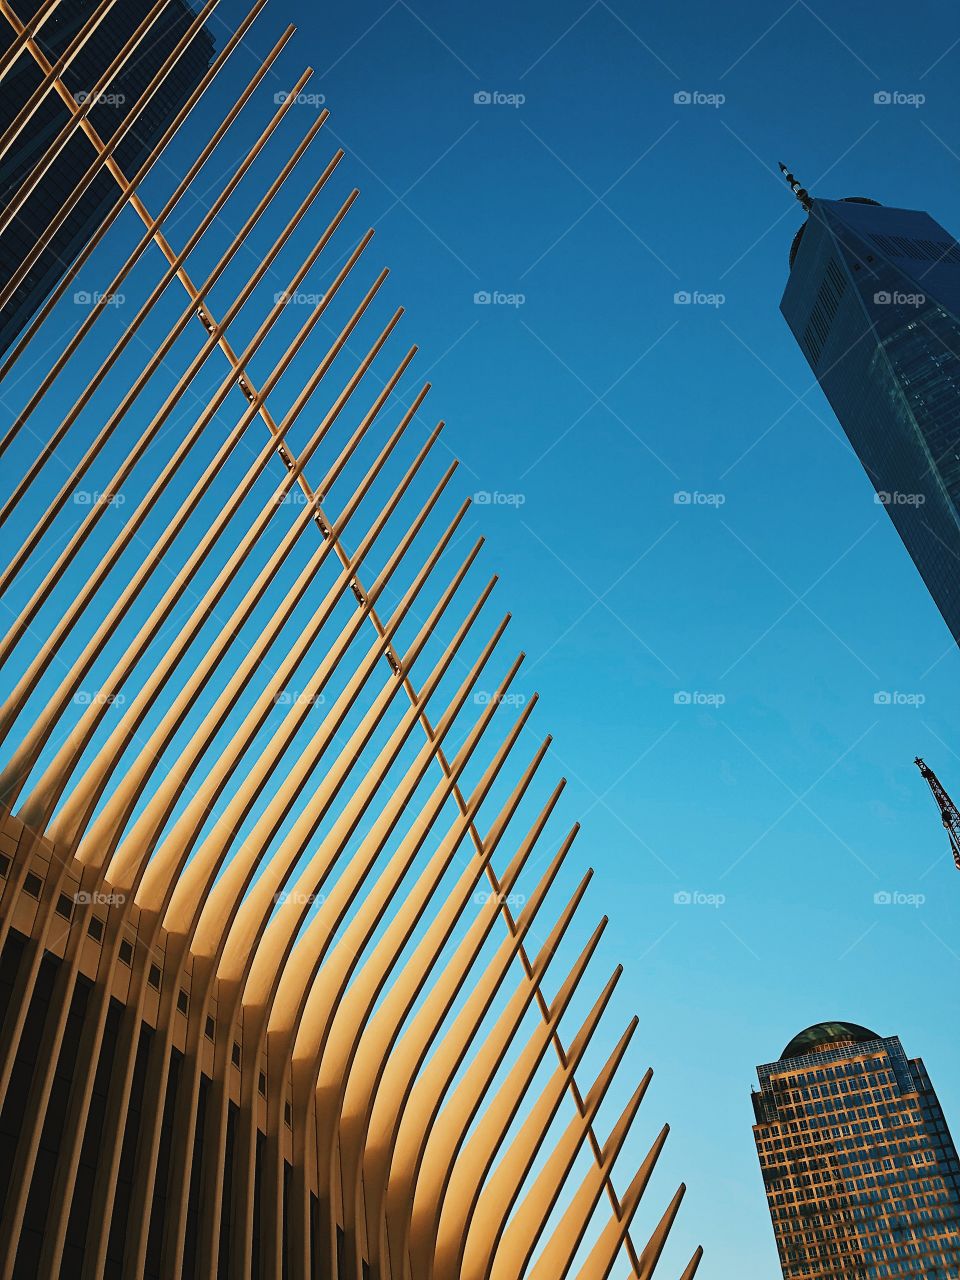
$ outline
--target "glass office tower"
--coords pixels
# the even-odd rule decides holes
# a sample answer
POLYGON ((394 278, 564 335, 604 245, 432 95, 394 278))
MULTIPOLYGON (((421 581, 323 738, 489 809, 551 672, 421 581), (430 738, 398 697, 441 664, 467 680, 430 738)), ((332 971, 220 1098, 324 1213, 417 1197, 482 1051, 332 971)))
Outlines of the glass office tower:
POLYGON ((907 1059, 898 1037, 883 1037, 857 1024, 833 1022, 813 1026, 792 1039, 776 1062, 758 1067, 760 1090, 752 1095, 756 1122, 753 1130, 785 1280, 954 1280, 960 1273, 960 1164, 939 1103, 921 1059, 907 1059))
MULTIPOLYGON (((92 182, 0 313, 0 354, 9 347, 95 231, 118 197, 119 188, 111 175, 103 170, 92 182)), ((87 172, 96 154, 90 141, 77 130, 9 225, 0 234, 0 288, 4 287, 87 172)), ((91 110, 89 120, 107 143, 134 108, 194 18, 196 13, 182 0, 169 0, 137 48, 91 110)), ((208 69, 213 55, 213 39, 204 26, 194 36, 117 147, 115 157, 123 172, 132 177, 168 123, 208 69)), ((151 0, 116 0, 108 14, 60 77, 78 101, 88 95, 151 9, 151 0)), ((6 209, 70 117, 69 109, 51 89, 0 161, 0 212, 6 209)), ((52 64, 58 60, 99 7, 95 0, 63 0, 37 34, 37 43, 52 64)), ((34 56, 24 51, 0 83, 0 136, 6 132, 43 78, 34 56)), ((13 8, 23 23, 38 11, 41 0, 13 0, 13 8)), ((12 26, 0 14, 0 54, 13 40, 12 26)))
POLYGON ((926 213, 879 206, 875 201, 853 198, 835 201, 815 199, 790 251, 791 272, 780 307, 824 392, 955 639, 960 643, 960 244, 926 213))

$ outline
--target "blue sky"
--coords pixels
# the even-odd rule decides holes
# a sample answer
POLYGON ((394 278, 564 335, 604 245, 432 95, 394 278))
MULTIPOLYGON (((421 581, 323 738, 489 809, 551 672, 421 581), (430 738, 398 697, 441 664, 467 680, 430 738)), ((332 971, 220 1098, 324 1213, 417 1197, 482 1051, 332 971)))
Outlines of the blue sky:
POLYGON ((459 490, 481 496, 468 527, 486 536, 515 641, 528 652, 521 688, 540 691, 556 769, 570 779, 565 811, 584 820, 577 856, 596 868, 592 909, 610 913, 600 964, 625 963, 611 1018, 617 1031, 634 1010, 641 1020, 632 1061, 657 1071, 644 1111, 648 1140, 664 1118, 673 1125, 660 1188, 684 1177, 690 1192, 663 1270, 675 1275, 700 1240, 706 1280, 777 1275, 777 1261, 750 1131, 753 1072, 808 1023, 844 1017, 901 1037, 909 1055, 923 1055, 953 1124, 960 1127, 960 1080, 954 1051, 960 981, 957 880, 932 800, 911 762, 920 753, 959 792, 960 656, 778 312, 790 241, 802 216, 776 170, 783 158, 816 195, 859 195, 927 210, 953 232, 959 230, 956 78, 960 55, 960 22, 937 3, 823 5, 541 3, 450 6, 424 0, 326 6, 278 0, 247 41, 262 54, 289 15, 300 27, 274 87, 287 88, 307 61, 331 114, 318 155, 345 148, 344 184, 362 188, 360 222, 376 227, 371 261, 393 271, 384 295, 408 308, 403 331, 433 384, 430 414, 447 418, 446 447, 460 459, 459 490), (877 104, 881 92, 923 96, 921 105, 877 104), (877 905, 877 893, 923 898, 921 905, 877 905), (878 705, 880 691, 910 696, 878 705))
POLYGON ((401 2, 299 8, 299 45, 331 110, 330 132, 344 146, 429 364, 462 478, 474 491, 522 495, 522 503, 477 510, 529 656, 526 680, 541 693, 557 756, 585 825, 579 853, 597 868, 593 900, 612 916, 603 951, 627 966, 618 1004, 639 1012, 641 1049, 658 1074, 645 1110, 671 1119, 670 1170, 690 1183, 674 1257, 702 1238, 709 1280, 778 1274, 750 1130, 752 1070, 808 1023, 843 1016, 902 1037, 908 1053, 923 1055, 954 1124, 960 1124, 955 1042, 960 966, 956 878, 932 801, 911 762, 919 753, 960 789, 958 652, 778 312, 791 238, 802 217, 776 172, 783 158, 814 192, 924 208, 956 233, 959 160, 955 150, 960 26, 937 4, 806 5, 611 5, 599 3, 452 6, 401 2), (925 895, 923 907, 875 906, 881 891, 925 895), (725 896, 722 907, 674 905, 682 890, 725 896), (921 694, 922 705, 877 706, 876 691, 921 694), (875 104, 881 91, 925 95, 920 107, 875 104), (674 704, 676 691, 720 694, 722 706, 674 704), (676 491, 723 495, 723 505, 675 505, 676 491), (473 303, 480 290, 525 295, 522 305, 473 303), (673 303, 677 291, 723 294, 723 305, 673 303), (724 96, 721 105, 674 102, 681 92, 724 96), (475 105, 479 91, 526 99, 475 105))

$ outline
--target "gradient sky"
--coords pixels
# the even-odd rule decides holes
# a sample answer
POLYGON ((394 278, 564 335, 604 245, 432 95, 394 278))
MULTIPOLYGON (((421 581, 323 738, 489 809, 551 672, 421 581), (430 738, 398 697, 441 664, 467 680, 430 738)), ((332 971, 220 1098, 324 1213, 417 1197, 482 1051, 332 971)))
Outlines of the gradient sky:
POLYGON ((527 662, 521 687, 540 692, 556 765, 570 780, 567 810, 585 820, 578 857, 597 868, 591 902, 612 917, 600 955, 626 965, 612 1023, 640 1014, 639 1063, 657 1071, 644 1110, 647 1140, 665 1118, 673 1125, 660 1188, 684 1177, 690 1190, 663 1273, 676 1276, 697 1241, 705 1245, 704 1280, 775 1277, 779 1270, 751 1134, 753 1072, 808 1023, 844 1017, 901 1037, 908 1054, 923 1056, 955 1130, 960 1129, 956 1033, 960 984, 959 883, 931 797, 911 762, 919 753, 960 793, 960 655, 778 312, 790 242, 802 216, 776 169, 783 158, 816 195, 861 195, 926 211, 958 233, 960 19, 941 3, 761 4, 493 3, 453 7, 433 0, 357 0, 343 6, 276 0, 247 43, 263 53, 289 15, 301 28, 275 85, 285 89, 307 61, 331 114, 325 146, 342 145, 394 295, 408 307, 405 332, 419 343, 465 492, 508 497, 476 507, 470 528, 485 535, 527 662), (878 91, 924 96, 921 106, 876 104, 878 91), (884 892, 923 898, 920 905, 877 905, 884 892), (878 692, 912 695, 896 705, 877 705, 878 692), (683 893, 710 897, 717 905, 677 903, 683 893))

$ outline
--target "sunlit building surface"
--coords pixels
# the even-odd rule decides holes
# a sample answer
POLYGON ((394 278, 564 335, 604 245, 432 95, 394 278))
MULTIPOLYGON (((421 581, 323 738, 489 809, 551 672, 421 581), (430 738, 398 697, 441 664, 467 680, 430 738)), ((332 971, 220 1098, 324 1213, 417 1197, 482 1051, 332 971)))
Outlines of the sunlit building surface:
POLYGON ((908 1059, 897 1036, 884 1038, 856 1024, 835 1022, 812 1026, 790 1041, 778 1061, 758 1067, 760 1090, 752 1095, 756 1121, 754 1131, 765 1188, 785 1280, 953 1280, 960 1272, 960 1164, 940 1105, 921 1059, 908 1059))
MULTIPOLYGON (((591 875, 568 862, 578 829, 565 819, 533 693, 519 689, 521 657, 503 651, 508 622, 452 481, 457 471, 424 407, 428 395, 357 202, 343 151, 326 145, 324 111, 282 59, 292 28, 262 37, 257 0, 173 113, 178 162, 161 165, 149 205, 69 91, 70 127, 125 198, 126 234, 109 242, 107 280, 84 247, 75 267, 91 305, 71 306, 65 278, 0 362, 3 631, 0 649, 0 1276, 7 1280, 552 1280, 695 1275, 701 1252, 661 1265, 685 1188, 655 1178, 667 1131, 634 1129, 651 1073, 622 1085, 637 1018, 609 1027, 620 970, 592 971, 606 919, 581 925, 591 875)), ((11 40, 57 91, 57 67, 6 8, 11 40)), ((2 308, 43 254, 38 240, 0 285, 2 308)), ((80 197, 69 189, 58 214, 69 217, 80 197)), ((38 148, 54 160, 67 137, 38 148)))
POLYGON ((867 199, 814 200, 790 252, 790 273, 781 304, 782 312, 869 478, 955 639, 960 643, 960 244, 927 213, 883 206, 867 199))

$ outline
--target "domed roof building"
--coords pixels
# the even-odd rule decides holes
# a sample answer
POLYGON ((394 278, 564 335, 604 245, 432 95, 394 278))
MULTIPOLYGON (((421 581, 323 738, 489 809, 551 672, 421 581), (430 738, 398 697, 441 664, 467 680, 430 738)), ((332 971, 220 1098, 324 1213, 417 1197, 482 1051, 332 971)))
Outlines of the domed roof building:
POLYGON ((778 1060, 758 1067, 760 1089, 751 1095, 755 1114, 754 1136, 784 1280, 919 1280, 947 1280, 960 1274, 960 1161, 934 1089, 921 1059, 908 1059, 898 1036, 882 1036, 857 1022, 825 1020, 800 1031, 787 1044, 778 1060))
POLYGON ((809 1027, 794 1037, 787 1045, 781 1055, 781 1060, 799 1057, 816 1052, 824 1047, 846 1043, 860 1043, 882 1039, 878 1034, 858 1024, 850 1022, 824 1022, 809 1027))

